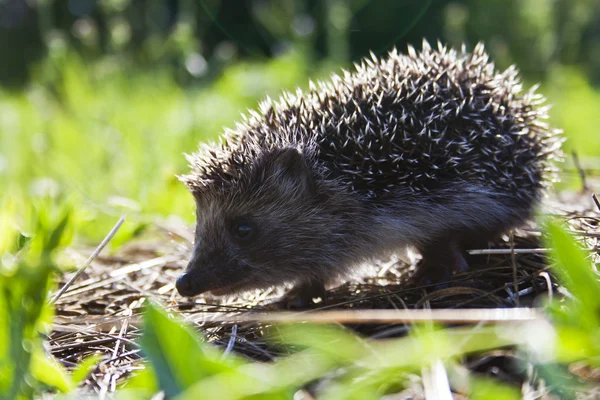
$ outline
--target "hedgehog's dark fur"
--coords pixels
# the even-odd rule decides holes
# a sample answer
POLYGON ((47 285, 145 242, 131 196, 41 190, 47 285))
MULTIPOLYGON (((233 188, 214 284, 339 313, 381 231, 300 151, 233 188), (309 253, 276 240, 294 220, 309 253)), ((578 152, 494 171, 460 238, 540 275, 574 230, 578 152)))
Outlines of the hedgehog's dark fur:
POLYGON ((514 67, 498 74, 480 44, 471 54, 442 48, 435 51, 425 41, 419 54, 411 46, 406 56, 393 51, 386 59, 365 60, 354 72, 333 77, 330 83, 311 84, 308 92, 285 93, 279 102, 266 101, 223 139, 220 145, 203 145, 199 152, 189 157, 193 173, 182 178, 197 198, 199 218, 194 259, 185 278, 194 289, 186 290, 181 279, 177 286, 184 295, 226 287, 229 291, 289 282, 326 281, 346 273, 353 265, 412 244, 422 251, 427 269, 441 271, 446 278, 449 270, 466 267, 461 251, 479 239, 486 240, 528 219, 547 182, 554 178, 551 160, 560 154, 559 133, 546 125, 547 108, 542 106, 544 99, 532 90, 524 93, 514 67), (266 244, 241 246, 228 236, 230 227, 211 220, 208 209, 224 221, 241 217, 252 219, 266 244), (271 226, 269 232, 259 228, 266 215, 279 217, 284 225, 287 221, 300 231, 298 240, 271 226), (226 265, 234 260, 237 270, 243 264, 253 277, 239 286, 239 273, 231 273, 226 265), (203 258, 220 252, 228 254, 216 266, 203 258), (312 234, 322 243, 320 247, 306 239, 312 234), (320 231, 318 223, 332 228, 320 231), (286 249, 280 255, 277 246, 286 249), (316 254, 300 249, 304 246, 316 254), (216 269, 208 273, 201 268, 216 269))

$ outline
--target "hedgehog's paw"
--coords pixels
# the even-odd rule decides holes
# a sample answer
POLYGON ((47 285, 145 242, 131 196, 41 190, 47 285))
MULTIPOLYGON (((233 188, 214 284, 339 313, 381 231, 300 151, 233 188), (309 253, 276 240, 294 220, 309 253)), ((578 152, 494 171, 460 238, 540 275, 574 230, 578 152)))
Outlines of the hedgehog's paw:
POLYGON ((297 310, 313 308, 315 305, 315 299, 321 299, 320 305, 325 302, 327 293, 325 287, 322 281, 308 281, 299 283, 284 295, 276 304, 277 307, 281 309, 292 310, 297 310))
POLYGON ((468 269, 468 264, 465 258, 465 255, 461 249, 457 241, 450 240, 446 241, 437 241, 426 246, 422 251, 422 260, 417 266, 417 272, 413 278, 416 283, 422 285, 442 285, 450 281, 454 273, 465 273, 468 269))

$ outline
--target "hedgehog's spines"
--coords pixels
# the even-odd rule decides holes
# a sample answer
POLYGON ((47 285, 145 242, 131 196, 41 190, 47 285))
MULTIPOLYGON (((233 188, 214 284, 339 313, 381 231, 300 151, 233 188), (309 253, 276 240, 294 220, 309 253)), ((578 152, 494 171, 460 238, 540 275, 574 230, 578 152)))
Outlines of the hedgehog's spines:
POLYGON ((188 158, 193 171, 186 183, 193 179, 221 186, 238 174, 233 171, 248 164, 263 152, 278 147, 295 147, 312 160, 320 160, 314 167, 337 170, 336 175, 348 181, 350 187, 371 197, 388 191, 396 185, 403 185, 414 191, 425 191, 442 175, 471 179, 494 176, 495 181, 486 178, 490 183, 517 190, 525 196, 533 196, 544 172, 552 170, 549 159, 559 157, 557 131, 549 129, 546 123, 548 109, 543 104, 545 99, 532 88, 524 92, 515 67, 497 73, 480 42, 470 55, 463 46, 459 52, 445 47, 438 41, 436 51, 424 40, 420 53, 410 45, 406 56, 392 49, 386 58, 378 59, 372 55, 355 66, 356 72, 341 71, 342 77, 334 73, 328 82, 309 82, 308 91, 284 92, 278 101, 267 99, 260 104, 259 112, 249 110, 234 130, 226 130, 225 139, 212 152, 203 147, 198 153, 188 158), (529 185, 533 193, 520 189, 529 185), (508 154, 506 149, 513 149, 513 158, 508 154))
POLYGON ((422 43, 422 48, 421 52, 424 53, 430 53, 432 50, 431 46, 425 38, 423 38, 422 43))
POLYGON ((415 59, 417 56, 417 54, 415 48, 413 46, 409 44, 407 47, 408 54, 411 59, 415 59))

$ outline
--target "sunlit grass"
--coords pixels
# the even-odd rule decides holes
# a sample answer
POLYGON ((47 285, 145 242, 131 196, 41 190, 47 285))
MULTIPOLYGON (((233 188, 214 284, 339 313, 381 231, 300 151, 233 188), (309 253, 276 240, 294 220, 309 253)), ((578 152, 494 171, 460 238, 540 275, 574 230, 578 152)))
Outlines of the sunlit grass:
POLYGON ((53 66, 60 76, 42 85, 34 82, 24 93, 0 93, 0 188, 24 199, 46 196, 57 198, 67 196, 80 208, 78 224, 84 237, 99 239, 114 221, 105 215, 129 214, 129 231, 133 231, 138 222, 156 215, 178 215, 189 221, 192 217, 193 203, 185 187, 176 179, 176 174, 184 173, 187 167, 183 154, 193 152, 200 141, 216 138, 224 126, 232 126, 246 108, 255 106, 265 94, 275 95, 283 88, 293 88, 297 82, 307 81, 304 62, 298 55, 291 54, 269 62, 242 63, 227 69, 211 86, 181 89, 167 73, 142 74, 119 68, 118 64, 108 71, 105 63, 86 65, 73 55, 53 66))
POLYGON ((547 81, 543 85, 543 89, 548 98, 552 108, 550 112, 552 123, 562 129, 568 139, 564 146, 567 151, 576 151, 579 155, 599 157, 600 153, 600 105, 600 91, 588 82, 584 73, 576 68, 560 66, 552 70, 547 81))

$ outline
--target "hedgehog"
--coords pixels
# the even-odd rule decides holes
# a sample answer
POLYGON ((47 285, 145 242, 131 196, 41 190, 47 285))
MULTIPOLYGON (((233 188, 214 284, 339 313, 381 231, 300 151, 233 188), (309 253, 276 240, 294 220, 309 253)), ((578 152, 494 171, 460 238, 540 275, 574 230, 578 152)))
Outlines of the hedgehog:
POLYGON ((448 281, 455 272, 465 272, 468 267, 466 250, 483 246, 530 219, 551 182, 556 180, 555 160, 561 159, 561 134, 547 124, 548 105, 534 87, 524 92, 516 67, 498 72, 480 42, 470 54, 463 45, 459 51, 440 45, 434 50, 425 40, 420 53, 410 46, 406 55, 394 49, 382 59, 372 55, 355 65, 355 71, 332 76, 329 82, 309 83, 309 90, 284 93, 277 102, 268 98, 231 130, 226 130, 219 143, 201 144, 198 152, 187 156, 192 171, 180 178, 192 192, 196 205, 195 241, 188 267, 175 283, 181 296, 193 296, 207 292, 217 296, 270 287, 293 286, 288 294, 289 304, 304 304, 311 299, 324 296, 327 287, 352 276, 363 265, 415 248, 422 256, 417 272, 427 283, 448 281))

